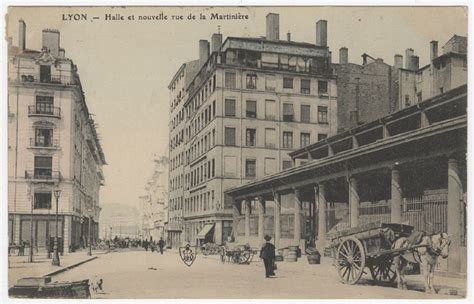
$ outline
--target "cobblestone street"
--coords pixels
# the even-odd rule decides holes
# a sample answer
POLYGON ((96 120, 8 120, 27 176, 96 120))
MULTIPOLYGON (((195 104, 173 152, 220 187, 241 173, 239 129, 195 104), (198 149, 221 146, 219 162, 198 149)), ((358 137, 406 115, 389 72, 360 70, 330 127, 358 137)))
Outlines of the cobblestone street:
MULTIPOLYGON (((53 281, 89 279, 97 276, 104 280, 104 293, 92 294, 92 298, 259 298, 325 299, 330 298, 396 298, 400 299, 417 298, 457 298, 452 296, 440 295, 429 295, 413 289, 421 290, 420 280, 414 280, 409 277, 409 285, 410 291, 402 291, 392 287, 373 286, 371 281, 365 279, 360 285, 345 285, 339 282, 336 272, 328 259, 324 259, 322 265, 309 265, 304 257, 295 263, 282 262, 278 264, 277 277, 269 279, 264 278, 263 264, 256 256, 250 265, 222 264, 217 256, 207 256, 199 255, 192 266, 188 267, 183 264, 177 252, 167 252, 162 256, 156 253, 141 251, 110 252, 76 268, 53 277, 53 281)), ((436 277, 434 285, 438 288, 443 287, 436 283, 445 279, 436 277)))

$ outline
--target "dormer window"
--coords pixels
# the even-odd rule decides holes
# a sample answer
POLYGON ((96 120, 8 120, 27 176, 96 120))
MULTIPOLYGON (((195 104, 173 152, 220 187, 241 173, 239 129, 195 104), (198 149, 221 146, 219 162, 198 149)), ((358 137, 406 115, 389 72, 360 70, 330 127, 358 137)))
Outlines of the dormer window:
POLYGON ((51 81, 51 66, 49 65, 40 65, 40 82, 45 83, 50 83, 51 81))

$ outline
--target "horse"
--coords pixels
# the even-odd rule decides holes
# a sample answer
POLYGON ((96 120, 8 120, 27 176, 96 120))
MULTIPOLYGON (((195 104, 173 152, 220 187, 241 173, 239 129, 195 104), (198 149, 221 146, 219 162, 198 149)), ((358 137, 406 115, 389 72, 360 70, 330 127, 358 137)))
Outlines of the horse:
MULTIPOLYGON (((407 283, 404 275, 408 262, 415 263, 420 263, 420 267, 425 279, 425 293, 437 293, 433 286, 433 279, 438 257, 440 256, 444 259, 448 258, 449 251, 450 239, 448 233, 439 233, 428 236, 423 236, 420 243, 414 245, 421 246, 410 250, 400 252, 400 254, 394 257, 394 262, 397 278, 397 287, 401 289, 407 289, 407 283)), ((402 249, 405 247, 409 249, 410 245, 406 237, 398 238, 393 245, 393 249, 402 249)))

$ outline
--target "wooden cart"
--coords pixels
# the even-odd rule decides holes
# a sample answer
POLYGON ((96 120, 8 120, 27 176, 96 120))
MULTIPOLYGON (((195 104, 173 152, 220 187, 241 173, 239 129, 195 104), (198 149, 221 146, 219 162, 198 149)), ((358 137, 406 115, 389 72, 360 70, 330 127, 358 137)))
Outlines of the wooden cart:
POLYGON ((229 244, 225 246, 221 246, 220 257, 221 255, 221 262, 225 264, 226 260, 237 264, 248 264, 252 261, 254 254, 258 251, 247 245, 243 245, 235 244, 231 245, 229 244))
POLYGON ((346 284, 354 284, 359 281, 367 266, 373 279, 377 281, 386 281, 390 282, 394 281, 396 277, 396 273, 392 264, 394 257, 398 254, 411 250, 418 246, 413 246, 408 248, 392 249, 392 245, 397 238, 409 236, 413 230, 413 226, 400 224, 382 223, 378 222, 342 231, 337 233, 331 238, 328 246, 334 259, 334 263, 341 281, 346 284))

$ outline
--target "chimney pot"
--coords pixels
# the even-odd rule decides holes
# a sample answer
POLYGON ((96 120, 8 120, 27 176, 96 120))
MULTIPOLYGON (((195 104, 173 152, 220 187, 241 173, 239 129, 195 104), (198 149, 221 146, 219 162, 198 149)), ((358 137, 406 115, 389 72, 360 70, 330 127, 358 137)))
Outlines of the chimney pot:
POLYGON ((318 20, 316 24, 316 45, 318 46, 327 47, 327 21, 325 20, 318 20))
POLYGON ((47 48, 50 52, 52 56, 57 57, 59 56, 60 42, 60 33, 58 30, 52 29, 44 29, 42 32, 43 36, 42 34, 43 42, 42 40, 43 48, 47 48))
POLYGON ((26 24, 24 20, 20 18, 19 23, 19 48, 22 52, 23 51, 26 49, 26 24))
POLYGON ((419 69, 419 57, 417 56, 412 56, 411 59, 411 70, 416 71, 419 69))
POLYGON ((217 52, 220 48, 222 44, 223 37, 222 34, 218 33, 214 33, 211 38, 211 45, 212 53, 215 52, 217 52))
POLYGON ((414 54, 414 50, 411 48, 407 48, 405 52, 405 68, 411 70, 412 70, 412 62, 411 58, 414 54))
POLYGON ((287 41, 290 42, 291 40, 291 34, 289 31, 287 34, 287 41))
POLYGON ((199 40, 199 59, 200 67, 201 67, 205 64, 208 59, 209 55, 209 42, 206 40, 199 40))
POLYGON ((432 61, 436 58, 438 57, 438 41, 434 41, 434 40, 430 42, 430 60, 432 61))
POLYGON ((402 68, 403 68, 403 56, 399 54, 396 54, 394 57, 394 64, 395 68, 399 69, 402 68))
POLYGON ((339 50, 339 63, 342 64, 347 64, 348 62, 348 48, 346 47, 341 47, 339 50))
POLYGON ((266 39, 272 41, 279 41, 279 14, 273 13, 268 13, 266 17, 266 39))

